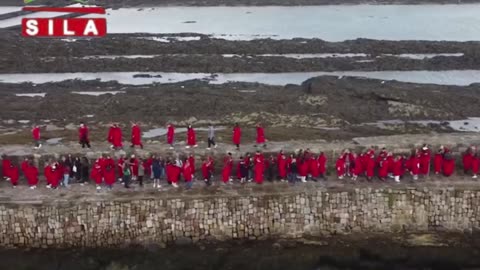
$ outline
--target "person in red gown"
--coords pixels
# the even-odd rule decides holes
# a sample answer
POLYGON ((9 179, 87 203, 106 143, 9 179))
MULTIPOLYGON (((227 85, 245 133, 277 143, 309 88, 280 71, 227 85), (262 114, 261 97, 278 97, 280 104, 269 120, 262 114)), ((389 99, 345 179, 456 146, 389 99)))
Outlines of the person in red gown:
POLYGON ((202 164, 201 171, 202 169, 202 174, 204 181, 207 185, 210 185, 213 172, 213 160, 210 156, 206 158, 205 158, 202 164))
POLYGON ((421 149, 420 154, 420 174, 426 177, 429 175, 430 169, 431 156, 431 152, 427 145, 425 144, 424 144, 421 149))
POLYGON ((472 178, 475 179, 477 178, 477 176, 479 169, 480 162, 479 158, 478 153, 479 152, 475 151, 471 159, 471 164, 472 178))
POLYGON ((188 158, 189 162, 190 162, 190 166, 192 171, 193 179, 195 179, 195 174, 196 170, 195 163, 195 157, 193 153, 191 153, 188 158))
POLYGON ((445 148, 444 151, 443 163, 442 164, 443 175, 447 177, 451 176, 454 173, 455 169, 455 158, 454 158, 449 150, 450 149, 445 148))
POLYGON ((401 156, 396 156, 393 163, 393 171, 394 181, 398 183, 400 182, 400 179, 403 175, 404 171, 403 164, 403 160, 401 156))
POLYGON ((141 149, 143 149, 143 144, 141 138, 141 129, 138 123, 132 123, 131 134, 131 147, 133 148, 136 146, 140 146, 141 149))
POLYGON ((444 155, 442 147, 441 147, 434 156, 434 171, 435 175, 438 175, 442 173, 443 161, 443 155, 444 155))
POLYGON ((472 165, 473 153, 473 147, 468 147, 463 155, 462 160, 464 172, 464 174, 469 174, 471 170, 472 165))
POLYGON ((320 174, 319 172, 319 168, 318 159, 316 156, 312 156, 309 163, 309 170, 313 181, 317 181, 318 178, 320 174))
POLYGON ((30 162, 26 168, 25 175, 27 180, 28 186, 29 184, 30 189, 36 189, 36 187, 38 183, 38 168, 34 166, 33 162, 30 162))
POLYGON ((259 145, 263 144, 263 147, 266 148, 266 141, 264 128, 262 127, 260 123, 258 123, 256 127, 256 144, 259 145))
POLYGON ((83 148, 87 147, 90 148, 89 131, 88 127, 82 122, 81 121, 80 126, 78 131, 79 137, 79 142, 83 148))
POLYGON ((415 151, 410 158, 409 164, 410 162, 410 172, 412 176, 413 180, 417 180, 420 172, 420 155, 419 151, 415 151))
POLYGON ((254 179, 257 184, 262 184, 264 179, 264 177, 265 163, 263 154, 258 151, 257 151, 254 157, 254 179))
POLYGON ((118 180, 121 181, 123 181, 123 176, 124 176, 123 174, 125 159, 124 155, 121 155, 117 162, 118 178, 119 176, 118 180))
POLYGON ((327 159, 326 154, 325 156, 324 152, 320 152, 320 154, 318 157, 318 159, 319 175, 322 179, 326 179, 326 175, 327 159))
POLYGON ((11 161, 6 155, 2 155, 2 176, 5 180, 9 180, 10 176, 9 175, 9 170, 11 165, 11 161))
POLYGON ((192 126, 190 124, 187 128, 187 144, 186 148, 195 147, 197 147, 198 146, 196 142, 196 133, 192 126))
POLYGON ((182 171, 183 166, 183 162, 177 157, 174 162, 172 169, 172 175, 171 173, 172 179, 172 186, 176 188, 178 188, 178 182, 180 178, 182 171))
POLYGON ((90 177, 95 181, 96 185, 96 189, 99 190, 101 189, 102 179, 103 181, 102 162, 101 158, 98 158, 93 165, 91 170, 90 177))
POLYGON ((355 181, 359 178, 358 177, 362 175, 364 171, 363 164, 363 156, 361 155, 353 154, 353 161, 354 159, 353 166, 353 173, 352 180, 355 181))
POLYGON ((42 145, 40 141, 41 137, 40 132, 40 126, 36 125, 32 127, 32 136, 34 143, 34 149, 38 149, 41 148, 42 145))
POLYGON ((138 171, 140 162, 139 161, 134 154, 132 154, 129 161, 130 166, 130 170, 132 173, 132 181, 133 181, 137 180, 138 176, 138 171))
POLYGON ((376 159, 375 158, 374 151, 372 154, 372 151, 368 151, 365 158, 365 167, 366 165, 365 171, 367 179, 367 181, 372 181, 375 174, 376 159))
POLYGON ((115 123, 110 127, 108 135, 108 143, 109 141, 112 145, 112 149, 119 149, 123 147, 122 139, 123 135, 122 136, 122 131, 118 124, 115 123))
POLYGON ((54 175, 53 168, 53 163, 50 159, 49 162, 45 164, 44 171, 44 175, 46 179, 47 184, 46 186, 47 188, 51 188, 51 183, 53 180, 54 175))
POLYGON ((235 146, 236 146, 236 150, 240 150, 241 138, 241 129, 238 123, 236 123, 233 129, 232 133, 233 133, 232 137, 232 141, 235 146))
POLYGON ((378 173, 378 177, 379 177, 381 181, 386 181, 386 179, 388 176, 388 160, 386 156, 382 159, 380 160, 378 173))
POLYGON ((283 182, 286 181, 287 177, 287 159, 283 151, 280 151, 279 155, 277 157, 277 166, 280 180, 283 182))
POLYGON ((10 181, 12 185, 13 189, 14 187, 15 189, 18 184, 19 177, 20 175, 18 166, 17 166, 12 163, 10 169, 10 181))
POLYGON ((113 186, 115 182, 115 166, 116 168, 115 162, 109 154, 104 160, 102 163, 102 169, 101 169, 103 172, 105 183, 110 190, 113 186))
POLYGON ((187 189, 191 189, 193 182, 193 168, 192 166, 189 158, 188 158, 184 160, 182 171, 184 180, 185 180, 187 189))
POLYGON ((233 160, 232 155, 231 153, 227 153, 227 155, 224 159, 224 162, 222 172, 222 182, 225 184, 232 181, 231 179, 231 175, 233 167, 233 160))
POLYGON ((344 155, 340 155, 336 162, 336 171, 338 179, 343 179, 343 178, 345 175, 345 164, 344 155))
POLYGON ((170 149, 174 149, 174 142, 175 128, 173 124, 169 123, 167 126, 167 144, 170 145, 170 149))
POLYGON ((30 159, 28 157, 24 159, 21 164, 21 170, 24 176, 26 176, 28 167, 30 163, 30 159))
POLYGON ((144 160, 143 164, 145 176, 147 178, 154 179, 152 171, 153 159, 154 161, 155 157, 151 155, 150 154, 148 158, 144 160))

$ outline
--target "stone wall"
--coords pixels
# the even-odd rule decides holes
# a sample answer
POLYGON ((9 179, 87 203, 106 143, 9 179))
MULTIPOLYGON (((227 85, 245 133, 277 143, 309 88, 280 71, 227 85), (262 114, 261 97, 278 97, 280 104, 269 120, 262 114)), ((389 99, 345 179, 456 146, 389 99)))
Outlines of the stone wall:
POLYGON ((343 234, 377 232, 419 232, 440 230, 460 232, 473 230, 479 227, 480 190, 451 188, 404 188, 393 189, 373 188, 350 189, 314 189, 297 192, 257 194, 253 192, 246 196, 234 195, 217 197, 209 196, 185 196, 176 198, 163 194, 155 198, 135 199, 118 198, 114 201, 79 201, 19 202, 3 202, 0 206, 0 247, 112 247, 133 244, 147 245, 154 244, 164 245, 169 242, 196 242, 202 240, 260 239, 285 237, 294 238, 338 233, 343 234))

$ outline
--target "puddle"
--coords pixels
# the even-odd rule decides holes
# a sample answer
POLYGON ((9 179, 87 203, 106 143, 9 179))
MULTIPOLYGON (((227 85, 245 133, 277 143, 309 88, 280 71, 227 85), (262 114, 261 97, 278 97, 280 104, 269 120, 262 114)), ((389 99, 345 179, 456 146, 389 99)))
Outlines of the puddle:
MULTIPOLYGON (((301 72, 279 73, 219 73, 215 74, 201 73, 186 73, 138 72, 109 72, 87 73, 39 73, 17 74, 0 74, 0 82, 11 83, 18 83, 31 82, 35 84, 40 84, 50 82, 58 82, 68 80, 87 80, 116 81, 121 84, 136 85, 144 85, 156 83, 174 83, 197 79, 207 81, 212 84, 221 84, 229 82, 243 82, 258 83, 274 85, 300 84, 306 80, 313 77, 325 75, 336 76, 340 79, 345 76, 349 76, 360 77, 383 80, 394 80, 405 82, 427 84, 452 85, 468 85, 474 83, 480 83, 480 70, 447 70, 445 71, 349 71, 327 72, 301 72)), ((71 92, 73 93, 89 95, 116 94, 123 91, 112 91, 108 92, 71 92)))
POLYGON ((97 96, 109 94, 113 95, 125 93, 125 91, 101 91, 97 92, 72 92, 72 94, 86 95, 93 96, 97 96))
POLYGON ((20 93, 18 94, 14 94, 18 97, 42 97, 42 98, 46 96, 46 93, 20 93))

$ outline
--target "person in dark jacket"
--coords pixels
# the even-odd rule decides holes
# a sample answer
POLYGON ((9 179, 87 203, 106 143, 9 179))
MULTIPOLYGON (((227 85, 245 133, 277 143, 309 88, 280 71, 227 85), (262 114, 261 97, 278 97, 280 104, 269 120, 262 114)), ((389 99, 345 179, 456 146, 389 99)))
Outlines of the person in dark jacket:
POLYGON ((81 185, 88 183, 89 178, 90 174, 89 173, 90 165, 88 159, 85 157, 83 157, 81 161, 81 185))

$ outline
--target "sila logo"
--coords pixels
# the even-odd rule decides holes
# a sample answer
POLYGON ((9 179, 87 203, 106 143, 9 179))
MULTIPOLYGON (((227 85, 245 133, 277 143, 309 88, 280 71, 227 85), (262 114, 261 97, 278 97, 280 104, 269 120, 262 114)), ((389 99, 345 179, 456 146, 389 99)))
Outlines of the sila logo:
MULTIPOLYGON (((107 31, 106 20, 105 18, 68 18, 64 17, 48 18, 22 18, 22 35, 25 37, 55 37, 59 38, 72 37, 101 37, 105 36, 107 31)), ((106 14, 105 9, 100 7, 30 7, 26 6, 21 10, 33 12, 55 12, 81 14, 106 14)))

